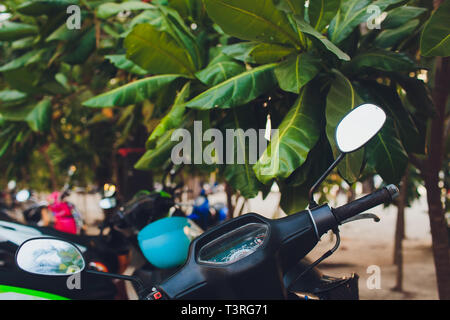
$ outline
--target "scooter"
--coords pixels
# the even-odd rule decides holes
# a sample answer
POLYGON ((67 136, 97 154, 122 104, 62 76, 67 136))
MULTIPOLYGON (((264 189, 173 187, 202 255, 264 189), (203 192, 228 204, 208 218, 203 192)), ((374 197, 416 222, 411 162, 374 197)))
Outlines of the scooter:
POLYGON ((83 232, 83 220, 80 212, 76 209, 75 205, 65 199, 70 195, 70 181, 76 170, 76 166, 71 166, 68 171, 68 180, 60 191, 55 191, 49 195, 48 200, 39 202, 33 197, 33 193, 27 189, 20 190, 16 195, 16 202, 28 205, 23 210, 23 217, 27 224, 40 226, 51 223, 55 229, 64 232, 74 234, 79 234, 83 232))
MULTIPOLYGON (((314 199, 314 193, 320 184, 347 154, 359 149, 378 133, 386 120, 386 116, 382 109, 372 104, 364 104, 354 109, 343 118, 336 128, 336 144, 341 153, 333 163, 312 187, 309 193, 310 202, 308 209, 280 219, 272 220, 255 213, 249 213, 227 221, 207 231, 190 243, 188 260, 179 271, 152 288, 145 286, 138 277, 127 276, 126 280, 133 281, 139 288, 139 298, 146 300, 175 299, 300 299, 316 294, 321 297, 320 287, 311 292, 297 292, 298 289, 311 290, 325 283, 327 279, 319 275, 311 275, 318 264, 336 251, 340 244, 339 226, 355 220, 369 218, 378 219, 375 215, 361 213, 380 204, 391 202, 398 194, 398 187, 390 185, 340 207, 332 208, 327 204, 318 205, 314 199), (336 234, 336 245, 314 262, 306 266, 302 260, 316 246, 322 235, 331 230, 336 234), (312 287, 307 286, 307 282, 312 282, 312 287)), ((19 268, 26 272, 37 275, 67 276, 80 273, 116 278, 124 276, 86 270, 85 263, 82 255, 75 246, 62 240, 45 238, 26 241, 17 251, 16 263, 19 268), (71 252, 71 261, 61 261, 67 251, 71 252), (73 268, 61 270, 58 266, 64 262, 73 268), (50 254, 62 257, 53 261, 45 258, 50 254)), ((357 298, 357 293, 350 296, 344 296, 340 298, 357 298)))

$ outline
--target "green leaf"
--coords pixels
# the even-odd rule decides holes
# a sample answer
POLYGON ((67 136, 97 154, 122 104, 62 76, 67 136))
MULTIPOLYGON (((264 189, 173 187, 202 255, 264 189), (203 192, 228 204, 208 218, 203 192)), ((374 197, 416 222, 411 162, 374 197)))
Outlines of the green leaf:
POLYGON ((14 22, 8 21, 3 21, 0 25, 0 41, 4 41, 17 40, 28 36, 37 35, 38 29, 36 26, 23 23, 14 22))
POLYGON ((286 179, 296 169, 304 163, 310 150, 316 143, 320 134, 320 117, 322 111, 318 102, 319 97, 317 89, 313 86, 307 86, 302 89, 297 100, 284 118, 278 129, 278 136, 274 136, 266 150, 255 165, 254 170, 259 181, 265 184, 275 178, 286 179))
POLYGON ((273 1, 277 9, 278 9, 285 12, 295 14, 302 16, 304 15, 305 8, 305 4, 306 0, 275 0, 273 1))
POLYGON ((127 2, 118 3, 110 2, 102 4, 96 9, 96 14, 98 18, 102 19, 106 19, 110 17, 114 16, 121 12, 126 10, 131 11, 151 9, 155 8, 155 6, 144 2, 138 1, 125 1, 127 2))
POLYGON ((167 131, 175 128, 179 128, 184 121, 185 105, 184 103, 189 96, 190 92, 190 81, 184 85, 184 86, 180 92, 178 93, 174 103, 171 109, 152 132, 145 146, 150 149, 154 148, 158 139, 167 131))
POLYGON ((187 50, 179 46, 178 44, 168 33, 159 31, 154 27, 148 24, 141 24, 136 26, 126 38, 124 44, 127 51, 127 58, 152 73, 157 74, 165 74, 169 73, 184 74, 191 76, 195 73, 195 67, 191 59, 187 50))
POLYGON ((368 10, 368 6, 372 5, 376 6, 380 9, 380 13, 390 6, 401 2, 404 0, 380 0, 373 2, 370 0, 347 0, 345 1, 341 1, 341 4, 337 14, 330 23, 328 30, 328 34, 331 41, 336 44, 339 43, 349 36, 358 25, 369 20, 373 15, 372 11, 368 10))
POLYGON ((36 132, 46 132, 50 129, 51 117, 52 114, 51 101, 50 99, 44 99, 37 104, 27 116, 25 120, 26 120, 32 130, 36 132))
POLYGON ((226 80, 243 72, 246 70, 244 66, 234 61, 222 61, 215 63, 200 71, 195 74, 198 79, 205 84, 209 86, 213 86, 225 81, 226 80))
POLYGON ((382 30, 389 29, 394 29, 403 26, 404 24, 421 15, 428 10, 425 8, 409 6, 402 6, 389 11, 386 17, 381 24, 382 30))
POLYGON ((47 51, 46 49, 37 49, 30 51, 19 57, 0 67, 0 72, 4 72, 14 70, 22 67, 27 66, 36 62, 41 61, 42 58, 47 51))
POLYGON ((222 52, 227 55, 237 60, 243 61, 249 63, 255 63, 262 64, 274 62, 278 61, 295 51, 295 49, 290 47, 283 46, 275 44, 262 43, 250 42, 243 42, 230 45, 223 47, 222 52))
POLYGON ((352 70, 357 73, 362 71, 365 68, 372 68, 378 70, 391 72, 392 71, 413 71, 418 69, 414 62, 404 53, 398 53, 390 51, 384 50, 375 49, 359 54, 353 58, 349 65, 352 70))
POLYGON ((273 71, 277 64, 267 64, 242 73, 227 80, 207 90, 195 97, 186 104, 189 107, 206 110, 206 109, 219 108, 229 108, 245 104, 276 86, 276 80, 273 71))
POLYGON ((290 92, 299 93, 301 88, 314 78, 319 72, 321 68, 321 60, 307 53, 302 53, 302 54, 295 56, 289 58, 278 66, 275 70, 275 74, 281 89, 290 92))
POLYGON ((324 36, 305 21, 302 17, 298 16, 294 16, 296 22, 301 31, 302 32, 307 34, 317 39, 330 51, 334 54, 340 59, 342 60, 349 61, 350 57, 336 46, 324 36))
POLYGON ((244 198, 253 198, 258 195, 259 190, 262 188, 262 184, 257 180, 255 173, 252 169, 252 164, 249 163, 250 152, 249 143, 246 143, 245 135, 244 131, 250 127, 254 127, 254 118, 252 118, 252 109, 245 106, 231 110, 229 117, 225 121, 224 129, 233 129, 235 133, 233 155, 233 159, 238 159, 238 152, 244 152, 244 163, 240 164, 235 161, 231 164, 225 165, 224 176, 227 181, 234 189, 239 191, 244 198))
POLYGON ((124 54, 117 54, 115 55, 106 55, 105 58, 109 60, 116 68, 124 70, 134 74, 140 75, 144 75, 148 74, 148 72, 132 62, 132 61, 128 60, 124 54))
POLYGON ((406 38, 410 36, 417 28, 420 24, 420 22, 417 18, 406 23, 400 27, 393 29, 388 29, 383 31, 375 38, 374 45, 381 48, 389 48, 393 47, 406 38))
POLYGON ((445 0, 432 15, 423 29, 420 40, 420 48, 422 56, 440 56, 445 57, 450 55, 450 0, 445 0))
POLYGON ((281 195, 280 201, 280 205, 284 212, 289 215, 305 210, 308 205, 309 201, 308 196, 309 188, 304 185, 295 187, 289 186, 281 182, 279 182, 280 191, 281 195))
POLYGON ((23 3, 17 7, 17 11, 25 15, 34 16, 46 15, 50 15, 56 11, 64 11, 71 5, 78 5, 80 1, 76 0, 34 0, 32 1, 28 1, 23 3))
POLYGON ((309 19, 309 23, 318 31, 322 31, 330 22, 336 14, 340 6, 341 0, 310 0, 308 10, 309 19))
POLYGON ((95 27, 92 27, 86 31, 79 39, 70 45, 68 47, 66 51, 67 53, 63 56, 62 60, 67 63, 74 65, 76 64, 80 64, 84 63, 95 49, 96 44, 95 27))
POLYGON ((423 154, 424 152, 424 141, 417 128, 413 120, 409 111, 405 108, 396 91, 391 88, 373 81, 364 85, 365 89, 369 92, 372 101, 384 109, 389 117, 395 121, 395 126, 398 130, 403 145, 408 152, 423 154))
POLYGON ((210 18, 220 26, 226 34, 246 40, 282 44, 291 44, 298 47, 299 42, 296 34, 283 12, 278 11, 271 0, 248 0, 244 1, 238 0, 204 0, 205 7, 210 18))
POLYGON ((137 103, 149 98, 160 89, 164 86, 170 83, 182 75, 160 75, 158 76, 154 76, 135 81, 99 95, 83 102, 83 105, 89 107, 100 107, 125 106, 137 103))
POLYGON ((172 150, 173 147, 179 143, 176 141, 171 141, 171 137, 173 133, 176 129, 171 130, 167 131, 159 138, 155 148, 146 151, 144 155, 138 160, 134 167, 139 170, 147 170, 156 169, 160 167, 170 159, 172 150))
POLYGON ((11 103, 14 103, 22 101, 27 97, 27 94, 16 90, 2 90, 4 91, 0 91, 0 100, 1 104, 0 105, 11 103))
POLYGON ((386 183, 398 184, 400 181, 405 171, 408 161, 408 157, 400 141, 397 136, 392 120, 388 118, 383 128, 367 145, 368 155, 369 160, 386 183))
MULTIPOLYGON (((337 71, 335 71, 336 77, 332 83, 331 87, 327 96, 326 109, 326 133, 333 151, 335 159, 340 154, 335 141, 335 130, 338 124, 347 113, 362 103, 361 99, 357 94, 350 81, 343 75, 337 71)), ((338 169, 342 177, 351 184, 357 181, 359 177, 363 163, 364 155, 364 149, 360 149, 360 150, 346 155, 343 161, 338 165, 338 169)))

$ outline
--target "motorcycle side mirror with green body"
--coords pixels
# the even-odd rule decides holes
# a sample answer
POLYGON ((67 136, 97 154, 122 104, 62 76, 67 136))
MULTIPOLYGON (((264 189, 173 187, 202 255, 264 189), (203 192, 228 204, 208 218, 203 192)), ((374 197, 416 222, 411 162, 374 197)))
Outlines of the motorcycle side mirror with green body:
POLYGON ((311 188, 309 192, 309 207, 312 208, 318 206, 313 197, 313 196, 318 187, 323 181, 347 154, 358 150, 371 140, 382 128, 386 120, 386 114, 381 108, 373 104, 363 104, 351 110, 338 124, 335 131, 335 141, 337 147, 341 153, 331 165, 311 188))
POLYGON ((86 272, 109 278, 126 280, 134 282, 137 286, 139 296, 145 291, 144 285, 140 279, 136 277, 118 274, 102 272, 94 270, 87 269, 85 260, 80 250, 73 244, 67 241, 55 238, 47 238, 33 238, 23 242, 16 252, 16 265, 22 270, 29 273, 46 276, 70 276, 77 273, 86 272))
POLYGON ((59 276, 65 276, 77 273, 79 273, 84 270, 86 266, 85 261, 79 249, 74 245, 68 242, 54 238, 35 238, 24 242, 17 251, 16 258, 16 263, 19 268, 27 272, 40 275, 59 276))

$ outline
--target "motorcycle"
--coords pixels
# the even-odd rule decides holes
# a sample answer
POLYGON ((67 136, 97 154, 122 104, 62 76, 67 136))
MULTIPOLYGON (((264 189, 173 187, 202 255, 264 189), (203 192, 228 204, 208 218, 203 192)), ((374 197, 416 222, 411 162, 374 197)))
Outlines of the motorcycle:
MULTIPOLYGON (((361 214, 367 210, 381 204, 391 202, 398 194, 397 186, 389 185, 363 197, 339 207, 333 208, 326 204, 318 205, 314 199, 314 194, 320 184, 348 153, 358 150, 379 132, 386 119, 386 115, 382 109, 372 104, 364 104, 354 109, 345 116, 337 126, 335 136, 336 144, 341 153, 309 191, 309 205, 307 209, 283 218, 272 220, 255 213, 249 213, 227 221, 205 232, 190 243, 188 259, 180 270, 153 287, 148 287, 137 277, 129 276, 125 279, 134 282, 138 288, 139 298, 147 300, 174 299, 303 299, 315 296, 319 298, 337 297, 326 293, 331 289, 354 286, 349 291, 341 290, 340 299, 357 299, 357 277, 346 279, 335 279, 318 274, 315 269, 317 265, 336 251, 340 244, 339 226, 359 219, 371 218, 378 219, 374 214, 361 214), (336 236, 336 245, 311 264, 305 264, 304 257, 316 246, 322 235, 331 230, 336 236)), ((16 264, 23 271, 37 275, 67 276, 79 273, 115 278, 124 276, 87 270, 82 254, 73 244, 57 239, 44 238, 28 240, 17 251, 16 264), (58 267, 62 262, 72 267, 62 270, 58 267), (60 258, 52 260, 46 259, 49 254, 60 258), (70 261, 62 260, 70 252, 70 261)))

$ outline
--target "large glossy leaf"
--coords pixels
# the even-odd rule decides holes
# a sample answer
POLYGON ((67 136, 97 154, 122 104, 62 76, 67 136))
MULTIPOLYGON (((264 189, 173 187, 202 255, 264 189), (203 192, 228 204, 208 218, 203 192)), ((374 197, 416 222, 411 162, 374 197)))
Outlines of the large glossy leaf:
POLYGON ((116 54, 114 55, 106 55, 105 58, 109 60, 112 64, 119 69, 125 70, 131 73, 139 75, 145 75, 149 72, 145 70, 126 58, 127 57, 123 54, 116 54))
POLYGON ((414 19, 397 28, 393 29, 384 30, 375 38, 374 45, 378 47, 385 48, 389 48, 393 47, 408 37, 411 36, 420 24, 420 20, 414 19))
POLYGON ((358 25, 364 22, 367 22, 369 18, 373 15, 373 12, 367 10, 369 5, 377 6, 381 12, 391 5, 393 5, 401 2, 404 0, 379 0, 372 2, 372 0, 346 0, 341 2, 341 4, 337 14, 331 22, 328 31, 330 40, 334 43, 339 43, 349 36, 358 25))
POLYGON ((17 7, 17 11, 25 15, 33 16, 37 16, 45 14, 49 15, 57 11, 66 11, 67 7, 74 4, 76 5, 80 4, 78 0, 34 0, 32 1, 27 1, 23 3, 17 7))
POLYGON ((154 6, 145 2, 137 1, 128 1, 120 3, 108 2, 100 5, 96 10, 97 17, 101 19, 106 19, 126 10, 131 11, 151 9, 155 7, 154 6))
POLYGON ((293 187, 280 182, 279 184, 281 195, 280 202, 280 206, 287 215, 289 215, 305 210, 309 203, 308 194, 309 188, 305 185, 293 187))
POLYGON ((317 89, 312 86, 307 86, 302 89, 297 100, 284 118, 278 129, 278 136, 275 135, 266 150, 260 158, 254 168, 258 180, 265 184, 275 178, 286 179, 296 169, 304 163, 310 150, 316 143, 319 137, 321 128, 320 122, 320 118, 322 111, 320 107, 320 96, 317 89))
POLYGON ((176 141, 172 141, 171 139, 173 132, 177 129, 171 129, 173 130, 166 131, 158 140, 155 148, 153 149, 147 150, 144 154, 138 161, 135 165, 135 168, 139 170, 148 170, 160 168, 163 164, 170 160, 172 148, 179 143, 176 141))
POLYGON ((420 48, 422 56, 441 56, 445 57, 450 55, 450 1, 448 0, 442 2, 436 11, 432 15, 426 24, 422 32, 420 42, 420 48))
POLYGON ((251 42, 241 42, 223 47, 222 52, 227 55, 236 59, 242 61, 249 63, 257 63, 262 64, 274 62, 281 60, 284 57, 294 52, 295 48, 274 44, 251 42))
POLYGON ((51 104, 51 99, 44 99, 37 104, 27 116, 26 120, 32 130, 36 132, 47 132, 50 127, 52 111, 51 104))
POLYGON ((209 66, 202 70, 196 73, 196 77, 202 82, 208 86, 213 86, 225 81, 226 80, 243 72, 245 72, 245 67, 241 64, 235 61, 230 60, 226 61, 219 61, 215 63, 210 64, 209 66))
POLYGON ((164 6, 160 6, 159 9, 162 19, 160 31, 166 31, 177 41, 180 46, 185 48, 188 52, 193 64, 197 70, 202 67, 202 54, 198 45, 196 38, 192 33, 190 29, 186 26, 183 20, 180 16, 177 11, 171 9, 164 6))
POLYGON ((271 0, 248 0, 244 1, 238 0, 203 0, 208 14, 227 34, 246 40, 283 44, 289 43, 293 45, 299 45, 298 37, 283 12, 277 10, 271 0))
POLYGON ((390 72, 393 71, 413 71, 419 68, 415 64, 406 54, 402 53, 398 53, 390 51, 378 49, 374 49, 360 54, 354 57, 350 63, 350 67, 353 71, 357 72, 361 72, 365 68, 372 68, 378 70, 390 72))
POLYGON ((391 88, 376 82, 370 82, 364 85, 365 90, 367 90, 370 95, 370 101, 371 101, 377 104, 385 110, 389 117, 395 121, 395 126, 398 130, 402 143, 406 150, 411 153, 424 153, 424 143, 423 138, 420 134, 415 124, 409 111, 405 108, 396 91, 391 88))
POLYGON ((267 64, 242 73, 223 82, 205 91, 188 102, 186 106, 201 109, 224 108, 229 108, 245 104, 273 88, 276 84, 276 80, 273 71, 277 64, 267 64))
POLYGON ((301 88, 314 78, 317 75, 321 68, 321 60, 307 53, 303 53, 296 56, 291 57, 279 65, 274 71, 281 89, 290 92, 299 93, 301 88))
POLYGON ((160 89, 171 82, 180 77, 180 75, 161 75, 157 76, 154 76, 135 81, 125 85, 99 95, 83 102, 83 105, 89 107, 100 107, 125 106, 137 103, 149 98, 160 89))
POLYGON ((180 127, 184 120, 183 117, 186 109, 184 103, 189 96, 190 92, 190 81, 184 85, 184 86, 180 92, 179 92, 171 109, 152 132, 145 146, 150 149, 154 148, 159 138, 163 136, 165 132, 172 129, 180 127))
POLYGON ((341 0, 310 0, 308 8, 309 22, 316 30, 321 31, 329 24, 336 14, 340 6, 341 0))
POLYGON ((238 152, 244 152, 244 163, 240 164, 235 162, 231 164, 226 164, 224 172, 224 176, 227 181, 234 189, 239 191, 244 198, 253 198, 258 195, 259 190, 262 188, 262 184, 257 179, 251 163, 249 163, 250 151, 248 139, 246 141, 244 130, 246 130, 250 127, 254 127, 254 117, 252 117, 251 110, 245 106, 231 110, 228 119, 225 119, 224 129, 233 129, 235 133, 233 155, 234 160, 238 158, 238 152))
MULTIPOLYGON (((327 96, 326 109, 326 133, 331 146, 332 146, 334 156, 335 158, 340 154, 335 141, 335 130, 338 124, 345 115, 354 108, 362 103, 362 102, 351 83, 346 77, 335 70, 336 77, 332 83, 330 90, 327 96)), ((338 166, 339 173, 347 182, 352 183, 356 182, 359 177, 363 163, 364 153, 364 149, 360 149, 360 150, 346 155, 343 161, 338 166)))
POLYGON ((396 184, 400 182, 408 163, 408 157, 400 141, 397 136, 393 123, 391 119, 388 118, 382 130, 368 143, 367 147, 369 160, 386 183, 391 183, 396 184))
POLYGON ((304 17, 305 5, 306 0, 273 0, 274 3, 277 9, 284 11, 288 13, 296 14, 304 17))
POLYGON ((336 55, 339 59, 347 61, 351 60, 350 59, 350 57, 340 49, 336 46, 326 37, 316 30, 310 25, 301 17, 299 16, 295 16, 295 19, 297 24, 301 31, 302 32, 307 34, 313 37, 318 40, 331 52, 336 55))
POLYGON ((0 24, 0 41, 4 41, 17 40, 25 37, 30 36, 37 34, 38 30, 36 26, 28 24, 8 21, 5 21, 0 24))
POLYGON ((157 74, 165 74, 169 73, 184 74, 191 76, 195 73, 195 67, 187 50, 179 46, 177 42, 167 33, 158 30, 154 27, 148 24, 141 24, 136 26, 133 30, 126 38, 124 44, 127 50, 127 58, 152 73, 157 74))
POLYGON ((402 26, 406 23, 426 12, 427 10, 426 8, 409 6, 402 6, 389 11, 386 17, 381 24, 382 30, 389 29, 394 29, 402 26))

